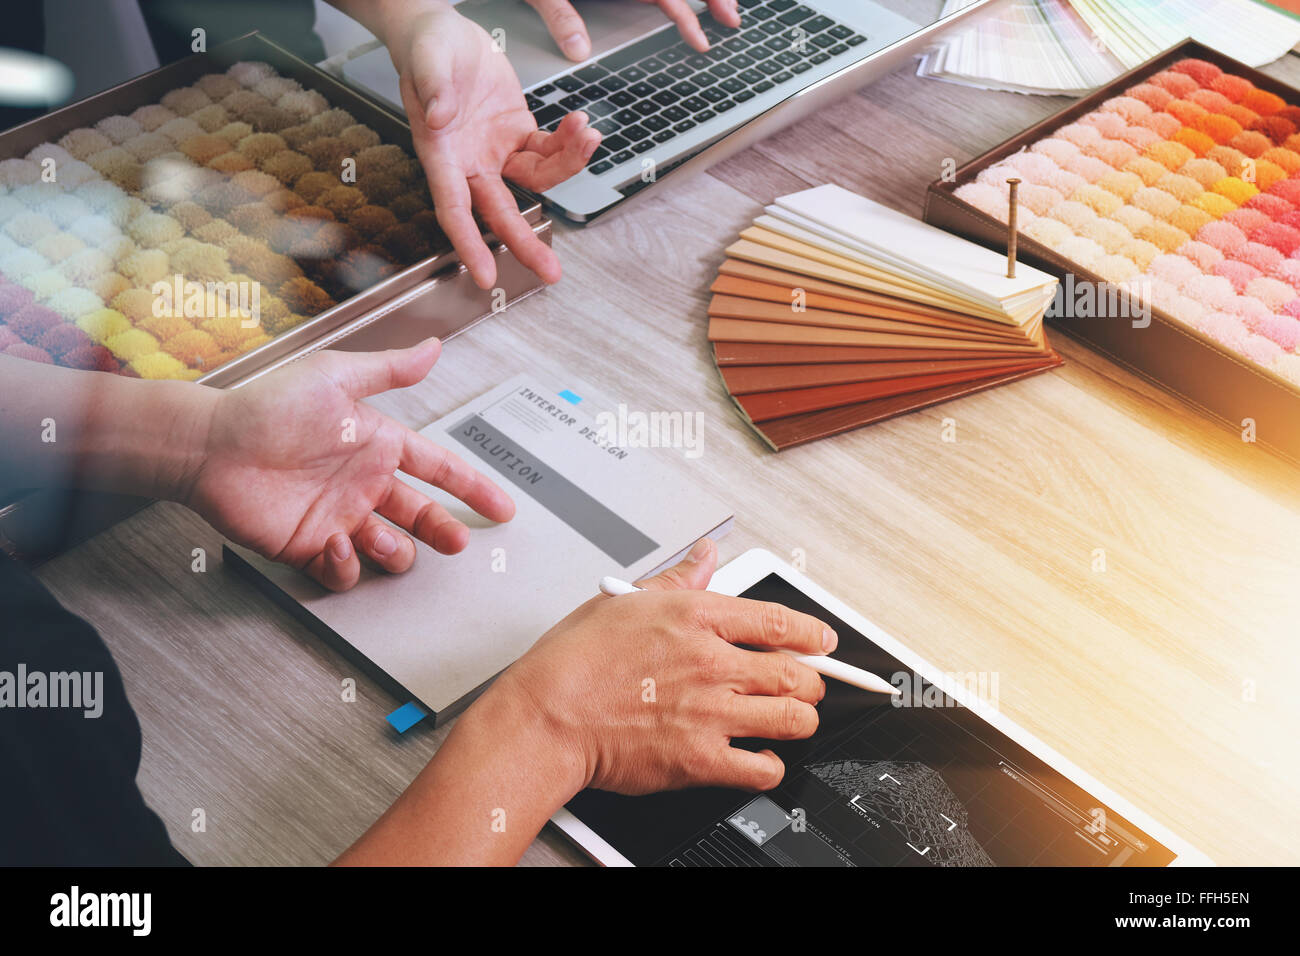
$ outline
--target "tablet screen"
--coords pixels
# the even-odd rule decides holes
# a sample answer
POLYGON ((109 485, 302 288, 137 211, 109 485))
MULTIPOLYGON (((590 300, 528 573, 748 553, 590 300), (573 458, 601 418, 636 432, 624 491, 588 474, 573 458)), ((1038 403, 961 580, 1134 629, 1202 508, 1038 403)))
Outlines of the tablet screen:
POLYGON ((741 596, 776 602, 815 616, 831 625, 840 637, 836 657, 907 687, 896 701, 830 680, 820 708, 820 729, 810 740, 793 742, 735 741, 748 749, 772 748, 787 766, 780 786, 761 795, 709 787, 631 798, 594 790, 583 791, 567 808, 635 865, 704 866, 1153 866, 1169 864, 1176 854, 966 708, 962 707, 778 575, 772 573, 741 596))

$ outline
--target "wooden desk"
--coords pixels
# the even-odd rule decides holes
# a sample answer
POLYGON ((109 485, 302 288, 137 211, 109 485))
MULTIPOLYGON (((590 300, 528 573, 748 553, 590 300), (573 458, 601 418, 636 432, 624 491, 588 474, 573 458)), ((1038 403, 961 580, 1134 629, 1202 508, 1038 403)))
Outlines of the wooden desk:
MULTIPOLYGON (((981 92, 918 79, 904 70, 691 181, 672 183, 637 208, 584 230, 558 230, 565 281, 454 340, 428 382, 375 403, 410 426, 420 427, 519 369, 559 383, 573 373, 636 407, 706 412, 705 454, 690 468, 695 480, 734 504, 738 526, 720 545, 724 560, 757 545, 787 556, 801 548, 812 577, 947 671, 996 671, 1004 711, 1222 863, 1300 863, 1300 831, 1292 822, 1299 793, 1300 663, 1300 473, 1058 334, 1055 342, 1069 363, 1060 371, 777 455, 767 452, 735 416, 712 367, 705 338, 706 290, 727 244, 773 196, 830 179, 918 216, 925 187, 948 156, 960 163, 1060 107, 1060 100, 981 92), (945 416, 957 421, 957 443, 939 439, 945 416), (1098 548, 1105 550, 1106 571, 1092 570, 1098 548)), ((415 730, 397 740, 382 718, 397 705, 246 584, 220 569, 220 537, 179 506, 157 505, 42 569, 41 576, 70 608, 97 624, 119 662, 145 734, 141 787, 183 853, 197 864, 321 864, 335 856, 375 819, 434 752, 444 733, 415 730), (189 570, 191 548, 205 547, 212 562, 204 575, 189 570), (342 702, 339 682, 357 677, 358 700, 342 702), (206 810, 206 833, 190 830, 195 807, 206 810)), ((526 854, 525 863, 580 862, 581 854, 548 829, 526 854)), ((1300 60, 1290 57, 1271 72, 1300 83, 1300 60)))

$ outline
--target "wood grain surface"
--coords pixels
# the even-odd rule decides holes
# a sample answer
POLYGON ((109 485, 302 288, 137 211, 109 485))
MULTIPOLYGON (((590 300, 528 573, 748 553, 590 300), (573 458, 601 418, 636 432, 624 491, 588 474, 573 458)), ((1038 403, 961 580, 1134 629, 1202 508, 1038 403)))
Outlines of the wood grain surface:
MULTIPOLYGON (((918 79, 907 68, 691 180, 667 183, 634 209, 584 229, 557 229, 564 281, 454 340, 427 382, 374 403, 410 426, 421 426, 521 369, 560 386, 578 376, 635 408, 705 412, 705 454, 680 468, 735 507, 737 527, 720 545, 725 560, 754 545, 805 559, 807 574, 946 671, 995 671, 1003 711, 1223 863, 1300 863, 1300 830, 1291 824, 1300 791, 1297 729, 1300 725, 1300 484, 1297 470, 1059 334, 1052 341, 1068 362, 1063 369, 776 455, 742 425, 719 380, 706 339, 708 290, 729 243, 775 195, 830 180, 919 217, 925 187, 948 157, 960 163, 1064 105, 1064 100, 977 91, 918 79), (955 426, 956 442, 943 441, 945 418, 955 426)), ((182 852, 197 864, 324 864, 356 838, 433 754, 445 731, 393 735, 382 717, 398 705, 219 564, 220 540, 202 521, 175 505, 156 505, 40 570, 61 600, 99 627, 119 663, 145 732, 140 784, 182 852), (190 571, 195 546, 208 552, 207 573, 190 571), (357 678, 357 701, 341 700, 341 680, 357 678), (194 809, 206 811, 206 832, 192 832, 194 809)), ((548 829, 525 855, 525 864, 574 863, 583 859, 559 834, 548 829)), ((1300 84, 1300 61, 1289 56, 1268 72, 1300 84)))

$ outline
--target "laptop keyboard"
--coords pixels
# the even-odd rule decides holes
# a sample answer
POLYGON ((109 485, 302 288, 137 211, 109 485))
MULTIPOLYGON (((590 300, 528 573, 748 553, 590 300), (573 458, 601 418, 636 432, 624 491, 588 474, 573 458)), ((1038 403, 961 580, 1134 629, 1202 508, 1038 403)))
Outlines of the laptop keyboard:
POLYGON ((553 131, 567 112, 583 110, 604 139, 589 161, 588 170, 597 176, 775 87, 790 83, 795 92, 799 75, 864 42, 868 38, 794 0, 740 0, 742 26, 728 29, 705 14, 699 18, 711 48, 702 55, 683 43, 675 27, 661 30, 629 46, 527 91, 525 101, 541 129, 553 131))

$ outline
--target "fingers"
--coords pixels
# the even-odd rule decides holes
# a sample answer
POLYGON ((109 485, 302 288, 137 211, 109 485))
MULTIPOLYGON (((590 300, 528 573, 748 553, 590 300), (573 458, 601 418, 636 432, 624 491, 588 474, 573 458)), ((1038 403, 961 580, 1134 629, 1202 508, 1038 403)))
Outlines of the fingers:
POLYGON ((806 739, 814 734, 819 724, 819 715, 815 707, 805 701, 789 697, 776 697, 737 695, 732 700, 728 724, 728 734, 733 737, 750 737, 777 740, 791 740, 806 739))
POLYGON ((558 260, 553 251, 537 237, 519 212, 515 197, 500 178, 476 177, 469 184, 474 207, 493 233, 506 244, 521 262, 550 284, 561 278, 558 260))
POLYGON ((452 244, 477 285, 482 289, 491 289, 496 279, 496 267, 494 257, 484 241, 474 220, 469 185, 463 171, 444 163, 437 163, 428 168, 428 179, 434 203, 434 210, 439 226, 452 244))
POLYGON ((515 507, 509 496, 495 484, 453 453, 442 448, 424 436, 407 430, 399 467, 408 474, 446 491, 488 519, 499 522, 509 521, 514 515, 515 507))
POLYGON ((556 283, 561 276, 559 261, 552 249, 536 236, 520 213, 514 196, 500 178, 477 176, 469 182, 469 190, 474 207, 491 230, 514 254, 519 261, 548 283, 556 283))
POLYGON ((826 689, 824 681, 815 671, 786 654, 743 650, 736 651, 742 658, 736 686, 744 694, 766 697, 791 697, 815 706, 824 697, 826 689))
POLYGON ((531 191, 544 191, 573 176, 585 167, 601 140, 599 132, 586 126, 587 116, 580 112, 567 114, 554 132, 535 131, 529 136, 521 150, 511 154, 502 170, 503 177, 531 191))
POLYGON ((684 0, 654 0, 666 16, 676 24, 681 35, 687 44, 699 52, 708 51, 709 43, 695 13, 684 0))
POLYGON ((713 771, 708 778, 698 781, 699 785, 758 791, 770 790, 778 785, 783 778, 785 769, 783 762, 769 749, 753 752, 727 746, 718 754, 713 771))
POLYGON ((526 0, 540 15, 557 45, 567 58, 573 61, 585 60, 591 54, 591 44, 584 24, 580 16, 567 0, 526 0))
MULTIPOLYGON (((410 57, 410 79, 412 90, 419 105, 419 117, 430 130, 441 130, 456 116, 457 106, 455 92, 450 73, 452 58, 448 56, 442 40, 431 33, 422 33, 412 41, 410 57)), ((416 121, 417 116, 410 116, 412 122, 416 121)))
POLYGON ((837 637, 833 630, 812 616, 795 611, 780 604, 705 593, 700 596, 702 612, 707 623, 717 635, 730 643, 777 649, 784 648, 804 654, 828 654, 837 645, 837 637))
POLYGON ((716 567, 717 559, 716 545, 707 537, 697 542, 682 561, 652 577, 637 582, 639 587, 649 590, 700 590, 705 589, 716 567))
POLYGON ((329 352, 317 353, 323 357, 312 361, 326 361, 336 364, 347 374, 349 397, 358 398, 375 395, 392 389, 408 387, 424 380, 440 355, 441 345, 437 338, 430 338, 408 349, 350 353, 329 352))
POLYGON ((378 513, 442 554, 457 554, 468 545, 470 534, 468 527, 450 515, 445 508, 397 478, 393 478, 389 493, 375 509, 378 513))
POLYGON ((708 10, 713 17, 725 26, 735 28, 740 26, 740 17, 737 0, 708 0, 708 10))
POLYGON ((407 535, 395 529, 376 515, 371 514, 364 519, 360 528, 352 534, 351 540, 358 554, 363 555, 380 568, 390 573, 403 573, 411 567, 416 558, 415 545, 407 535))
POLYGON ((333 591, 344 591, 355 585, 360 575, 360 563, 352 544, 345 532, 336 532, 328 538, 323 549, 306 567, 305 571, 323 586, 333 591))

